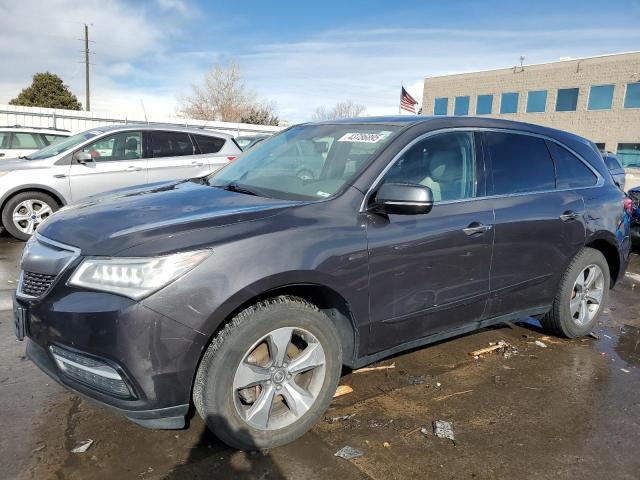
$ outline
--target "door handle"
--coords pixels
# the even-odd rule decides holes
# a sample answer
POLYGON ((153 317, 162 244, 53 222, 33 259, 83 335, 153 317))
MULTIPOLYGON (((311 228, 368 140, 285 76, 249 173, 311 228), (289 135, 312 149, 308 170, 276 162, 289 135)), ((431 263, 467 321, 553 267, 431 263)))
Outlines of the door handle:
POLYGON ((581 214, 572 210, 568 210, 561 214, 559 218, 564 222, 566 222, 574 220, 578 218, 581 214))
POLYGON ((463 229, 464 234, 469 236, 480 235, 492 229, 492 225, 485 225, 478 222, 472 222, 468 227, 463 229))
POLYGON ((5 155, 5 153, 0 153, 0 157, 4 157, 5 155))
POLYGON ((191 161, 191 166, 196 167, 200 167, 204 165, 204 163, 202 162, 193 161, 192 163, 191 161))
POLYGON ((142 169, 141 167, 133 166, 128 166, 126 169, 126 171, 130 172, 134 172, 141 171, 142 169))

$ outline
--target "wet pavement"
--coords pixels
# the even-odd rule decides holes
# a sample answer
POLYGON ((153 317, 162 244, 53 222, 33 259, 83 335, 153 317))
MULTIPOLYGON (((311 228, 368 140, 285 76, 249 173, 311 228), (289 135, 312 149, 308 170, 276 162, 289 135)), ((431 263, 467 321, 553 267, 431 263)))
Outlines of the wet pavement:
POLYGON ((640 471, 640 329, 640 256, 634 255, 628 275, 611 295, 605 315, 596 329, 597 339, 566 340, 546 336, 534 319, 488 329, 399 355, 376 364, 395 368, 362 373, 345 372, 341 384, 351 386, 355 392, 335 399, 324 420, 294 444, 262 452, 247 453, 230 450, 205 429, 202 421, 195 415, 187 429, 176 431, 149 431, 75 396, 52 381, 24 357, 24 344, 14 340, 11 312, 7 310, 9 293, 15 286, 20 243, 0 237, 0 466, 0 479, 69 479, 294 478, 386 479, 391 478, 523 478, 637 479, 640 471), (475 359, 468 353, 500 340, 511 344, 506 353, 491 353, 475 359), (456 441, 434 437, 432 423, 437 419, 451 422, 456 441), (362 450, 364 456, 350 460, 333 457, 335 452, 346 445, 362 450), (94 441, 86 453, 70 453, 73 448, 90 439, 94 441))

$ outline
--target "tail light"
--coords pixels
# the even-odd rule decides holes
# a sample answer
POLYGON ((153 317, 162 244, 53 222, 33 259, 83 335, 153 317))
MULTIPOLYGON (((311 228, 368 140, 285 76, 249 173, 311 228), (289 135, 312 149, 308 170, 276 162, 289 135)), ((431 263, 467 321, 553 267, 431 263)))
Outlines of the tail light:
POLYGON ((228 161, 232 161, 236 159, 238 157, 234 156, 229 156, 227 157, 228 161))
POLYGON ((632 214, 633 212, 633 202, 631 198, 627 197, 625 197, 624 200, 624 207, 625 211, 629 214, 632 214))

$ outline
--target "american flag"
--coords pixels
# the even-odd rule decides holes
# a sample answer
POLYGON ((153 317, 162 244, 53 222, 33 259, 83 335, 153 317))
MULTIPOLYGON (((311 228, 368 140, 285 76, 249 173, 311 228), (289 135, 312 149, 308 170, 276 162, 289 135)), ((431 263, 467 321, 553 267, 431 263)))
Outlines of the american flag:
POLYGON ((405 89, 402 85, 401 90, 400 105, 400 109, 408 111, 414 114, 416 113, 416 107, 418 103, 405 89))

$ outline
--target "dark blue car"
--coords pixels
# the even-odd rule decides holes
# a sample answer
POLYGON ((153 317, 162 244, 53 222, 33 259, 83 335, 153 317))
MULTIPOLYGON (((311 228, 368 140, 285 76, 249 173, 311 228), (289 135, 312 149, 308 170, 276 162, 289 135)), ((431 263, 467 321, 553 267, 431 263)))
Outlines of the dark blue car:
POLYGON ((630 251, 628 199, 615 183, 594 143, 572 134, 538 126, 495 119, 406 116, 356 119, 294 126, 258 144, 235 161, 210 176, 119 191, 64 208, 43 223, 24 249, 15 304, 15 322, 18 339, 27 338, 27 354, 40 368, 63 385, 121 413, 141 425, 156 428, 182 428, 192 405, 221 440, 241 449, 273 447, 297 439, 321 417, 331 401, 344 367, 359 367, 396 353, 498 323, 528 316, 537 317, 549 332, 571 338, 589 334, 606 306, 609 289, 624 275, 630 251))

